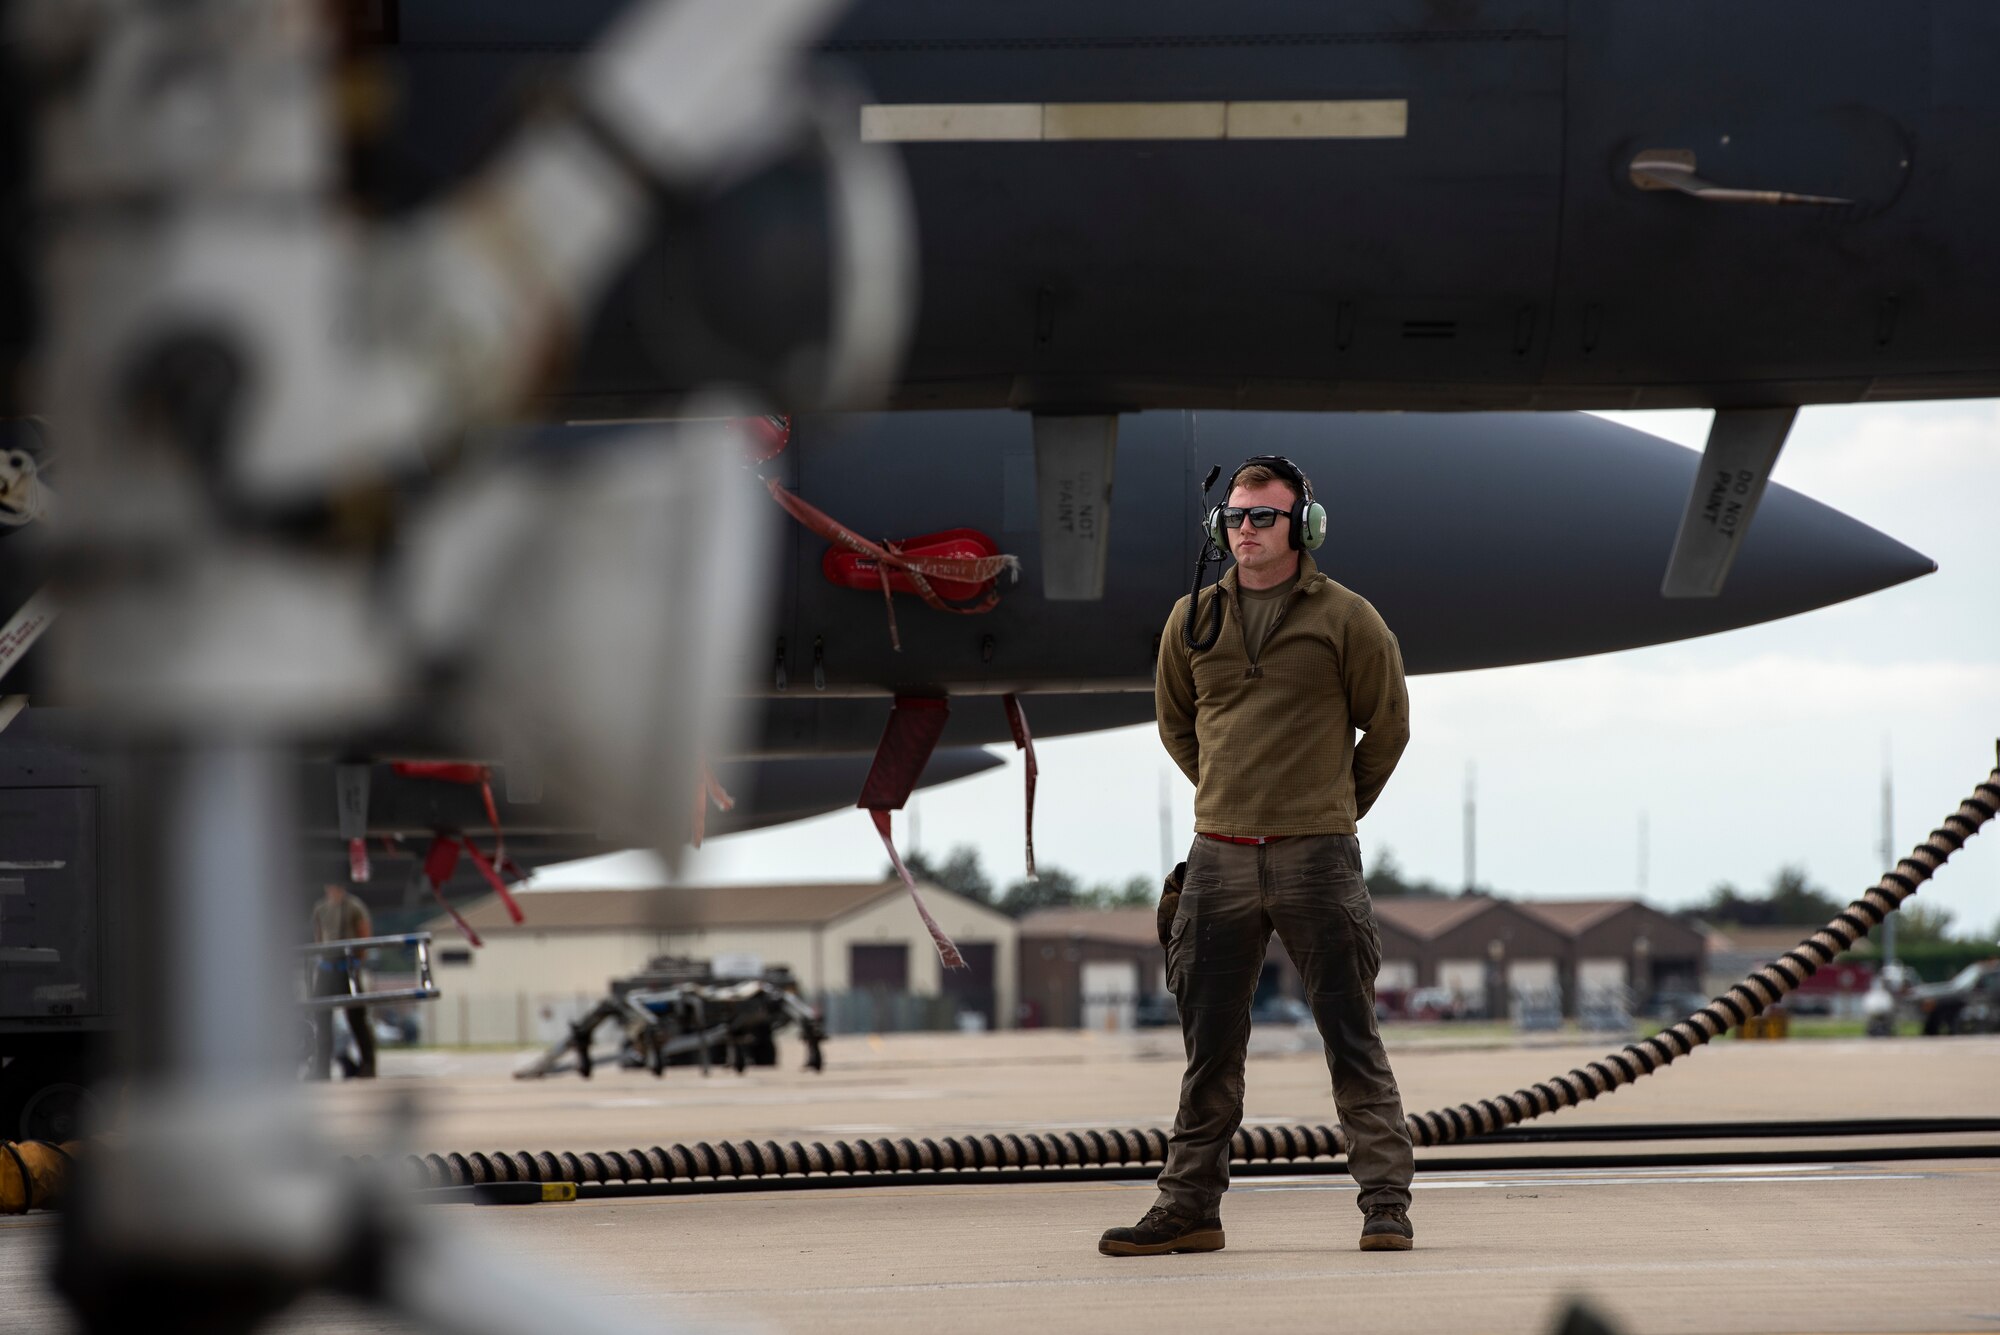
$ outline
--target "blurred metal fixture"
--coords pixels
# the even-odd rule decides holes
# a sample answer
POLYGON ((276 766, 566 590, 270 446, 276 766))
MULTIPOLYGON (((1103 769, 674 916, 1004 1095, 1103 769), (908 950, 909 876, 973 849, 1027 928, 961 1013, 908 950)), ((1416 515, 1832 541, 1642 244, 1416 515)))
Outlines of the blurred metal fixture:
MULTIPOLYGON (((317 0, 23 0, 10 15, 36 89, 45 308, 41 400, 65 447, 67 522, 49 546, 66 611, 57 668, 75 694, 119 727, 144 775, 115 851, 127 899, 136 1059, 129 1134, 82 1186, 58 1259, 57 1280, 89 1330, 249 1331, 306 1290, 325 1287, 376 1300, 441 1330, 628 1330, 420 1222, 386 1182, 338 1175, 288 1089, 283 887, 294 883, 293 748, 383 722, 426 686, 497 753, 609 807, 617 831, 677 847, 688 819, 687 781, 718 732, 719 666, 748 645, 747 593, 767 546, 725 472, 736 448, 727 424, 578 461, 462 549, 420 537, 460 489, 437 447, 531 393, 667 200, 686 207, 815 134, 836 185, 836 318, 821 359, 829 387, 858 395, 890 374, 907 319, 906 215, 881 150, 832 141, 797 57, 831 13, 829 0, 653 0, 615 24, 562 98, 540 111, 472 184, 393 230, 348 218, 340 206, 325 6, 317 0), (403 543, 354 541, 324 518, 357 486, 413 476, 429 482, 403 543), (387 596, 421 549, 429 595, 472 616, 423 615, 387 596), (594 669, 587 691, 565 680, 579 662, 594 669), (725 541, 743 558, 707 559, 725 541)), ((0 485, 11 514, 34 511, 27 467, 9 455, 0 485)))

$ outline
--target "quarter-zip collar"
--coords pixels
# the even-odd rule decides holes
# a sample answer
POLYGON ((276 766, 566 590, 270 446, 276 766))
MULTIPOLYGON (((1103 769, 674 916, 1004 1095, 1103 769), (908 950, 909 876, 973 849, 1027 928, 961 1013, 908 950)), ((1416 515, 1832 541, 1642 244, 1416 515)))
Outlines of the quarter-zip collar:
POLYGON ((1301 551, 1297 576, 1292 588, 1267 631, 1263 641, 1253 655, 1248 642, 1247 623, 1242 612, 1241 602, 1242 592, 1237 576, 1238 570, 1233 564, 1217 583, 1228 592, 1227 602, 1234 615, 1247 662, 1244 675, 1247 680, 1263 677, 1260 661, 1262 652, 1280 629, 1289 610, 1299 598, 1316 593, 1324 581, 1310 553, 1301 551))

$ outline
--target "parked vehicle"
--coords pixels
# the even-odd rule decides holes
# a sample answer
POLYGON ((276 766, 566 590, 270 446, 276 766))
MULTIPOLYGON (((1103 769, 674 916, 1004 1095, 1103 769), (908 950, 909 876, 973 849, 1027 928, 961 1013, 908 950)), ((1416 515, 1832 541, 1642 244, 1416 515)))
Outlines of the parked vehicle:
POLYGON ((1876 977, 1892 995, 1901 996, 1921 984, 1922 980, 1911 965, 1899 960, 1892 960, 1881 965, 1877 971, 1876 977))
POLYGON ((1140 1028, 1157 1027, 1177 1027, 1179 1023, 1178 1007, 1174 997, 1169 993, 1163 992, 1139 999, 1135 1014, 1135 1026, 1140 1028))
POLYGON ((1677 1022, 1707 1004, 1710 999, 1704 992, 1688 990, 1672 990, 1655 993, 1642 1008, 1641 1015, 1644 1019, 1664 1025, 1677 1022))
POLYGON ((1895 1033, 1897 1005, 1896 998, 1879 975, 1863 998, 1862 1011, 1866 1025, 1865 1033, 1870 1037, 1893 1037, 1895 1033))
POLYGON ((407 1046, 417 1044, 421 1035, 420 1023, 412 1010, 376 1010, 371 1017, 378 1046, 407 1046))
POLYGON ((1464 1014, 1464 1005, 1451 989, 1440 987, 1427 987, 1411 990, 1406 1001, 1406 1012, 1409 1018, 1419 1020, 1446 1020, 1462 1018, 1464 1014))
POLYGON ((1909 1000, 1920 1018, 1924 1035, 2000 1032, 2000 960, 1986 960, 1969 965, 1947 982, 1920 985, 1911 991, 1909 1000))
POLYGON ((1513 999, 1513 1016, 1517 1029, 1526 1032, 1551 1032, 1561 1029, 1564 1020, 1561 995, 1551 990, 1538 989, 1518 992, 1513 999))
POLYGON ((1375 1012, 1378 1023, 1407 1018, 1408 1013, 1407 1008, 1409 989, 1396 987, 1394 988, 1378 988, 1375 997, 1375 1012))
POLYGON ((1250 1015, 1253 1024, 1275 1024, 1308 1025, 1312 1023, 1311 1013, 1304 1003, 1292 998, 1274 994, 1254 1003, 1250 1015))

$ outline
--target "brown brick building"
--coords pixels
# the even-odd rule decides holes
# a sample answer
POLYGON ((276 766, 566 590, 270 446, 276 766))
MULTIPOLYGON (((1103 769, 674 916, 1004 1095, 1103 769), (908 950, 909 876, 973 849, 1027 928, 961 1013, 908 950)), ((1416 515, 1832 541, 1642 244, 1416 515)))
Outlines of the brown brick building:
POLYGON ((1020 964, 1021 1023, 1025 1026, 1122 1029, 1133 1027, 1139 1003, 1165 993, 1164 954, 1157 938, 1155 909, 1147 907, 1126 909, 1050 909, 1029 914, 1020 920, 1017 951, 1020 964))
MULTIPOLYGON (((1501 1017, 1515 1013, 1525 1001, 1542 1001, 1574 1017, 1581 1001, 1615 996, 1639 1004, 1658 991, 1699 988, 1706 944, 1700 932, 1637 900, 1521 901, 1476 896, 1447 898, 1382 898, 1373 902, 1383 951, 1377 987, 1391 996, 1420 988, 1445 989, 1469 1013, 1501 1017)), ((1152 908, 1048 910, 1022 919, 1019 952, 1024 1023, 1058 1027, 1127 1028, 1141 1003, 1165 992, 1164 965, 1152 908)), ((1303 984, 1274 934, 1256 994, 1303 998, 1303 984)))
POLYGON ((1565 1013, 1574 1014, 1578 1001, 1599 993, 1625 991, 1642 1003, 1657 992, 1681 992, 1702 989, 1707 944, 1704 932, 1635 899, 1606 900, 1526 901, 1521 907, 1557 928, 1570 942, 1564 962, 1565 1013))

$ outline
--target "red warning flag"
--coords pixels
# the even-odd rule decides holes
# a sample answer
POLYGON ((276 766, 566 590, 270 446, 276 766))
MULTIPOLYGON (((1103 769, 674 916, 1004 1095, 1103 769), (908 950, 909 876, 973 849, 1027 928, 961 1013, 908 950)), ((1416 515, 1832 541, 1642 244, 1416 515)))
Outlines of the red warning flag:
MULTIPOLYGON (((800 523, 825 540, 873 562, 873 573, 881 585, 886 606, 892 647, 901 651, 892 597, 896 574, 932 609, 966 616, 990 611, 1000 600, 996 577, 1008 571, 1018 578, 1020 563, 1016 556, 996 552, 991 541, 969 529, 929 537, 949 539, 955 534, 973 534, 979 541, 970 550, 992 552, 986 555, 919 555, 906 552, 898 543, 877 544, 857 534, 784 487, 778 479, 771 478, 764 481, 773 498, 800 523), (953 604, 941 596, 932 579, 966 588, 985 589, 984 597, 970 605, 953 604)), ((842 582, 837 563, 822 568, 834 582, 842 582)), ((942 550, 962 550, 948 541, 942 550)))
POLYGON ((1018 695, 1010 693, 1002 697, 1015 745, 1025 753, 1025 849, 1026 877, 1031 882, 1037 880, 1033 840, 1033 822, 1038 768, 1032 737, 1018 695))
POLYGON ((705 761, 701 769, 701 783, 695 795, 691 831, 691 845, 697 849, 701 847, 705 836, 705 823, 707 806, 711 801, 718 811, 726 812, 733 809, 735 802, 733 798, 719 782, 705 761))
POLYGON ((868 810, 896 871, 908 889, 921 918, 936 945, 944 968, 954 969, 967 967, 961 953, 931 914, 895 848, 891 833, 891 811, 904 807, 943 732, 949 713, 949 702, 944 698, 897 696, 857 805, 868 810))
POLYGON ((891 834, 891 813, 886 810, 876 809, 869 811, 875 827, 889 854, 893 867, 907 888, 921 919, 935 943, 943 967, 947 969, 960 969, 968 967, 961 953, 932 915, 924 901, 913 878, 898 855, 891 834))
POLYGON ((475 948, 483 947, 483 941, 469 923, 443 895, 442 886, 455 871, 462 841, 456 836, 440 834, 434 837, 423 861, 423 873, 431 888, 434 897, 450 916, 466 940, 475 948))

